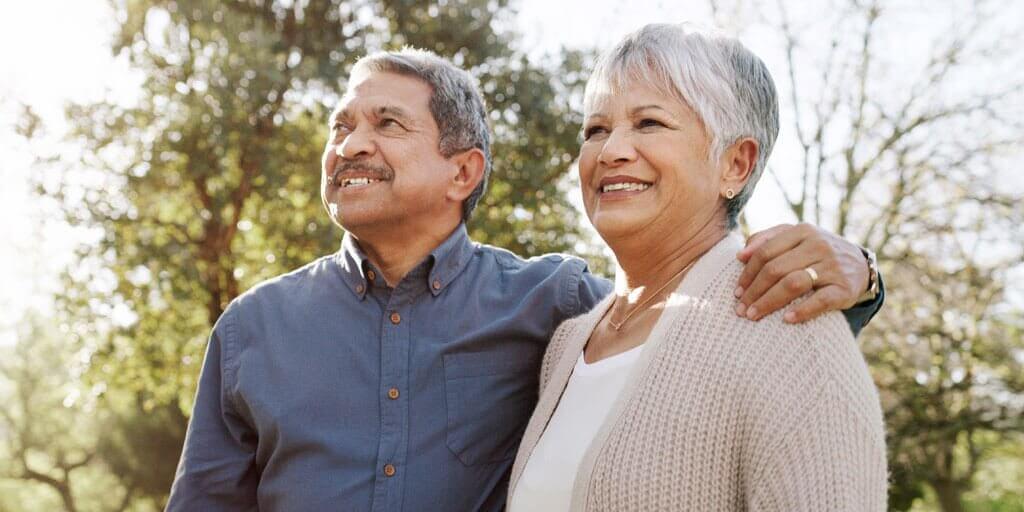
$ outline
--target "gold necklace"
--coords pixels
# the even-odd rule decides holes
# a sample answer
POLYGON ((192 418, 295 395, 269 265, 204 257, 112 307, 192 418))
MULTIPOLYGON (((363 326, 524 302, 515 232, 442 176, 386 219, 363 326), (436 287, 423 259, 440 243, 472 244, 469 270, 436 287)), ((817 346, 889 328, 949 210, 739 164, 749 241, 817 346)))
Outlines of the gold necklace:
POLYGON ((678 277, 687 271, 696 263, 697 259, 695 259, 687 265, 668 280, 657 290, 637 306, 628 312, 622 320, 622 321, 617 324, 611 318, 611 312, 609 309, 608 322, 615 331, 619 331, 634 313, 640 310, 651 301, 655 298, 671 283, 678 277))

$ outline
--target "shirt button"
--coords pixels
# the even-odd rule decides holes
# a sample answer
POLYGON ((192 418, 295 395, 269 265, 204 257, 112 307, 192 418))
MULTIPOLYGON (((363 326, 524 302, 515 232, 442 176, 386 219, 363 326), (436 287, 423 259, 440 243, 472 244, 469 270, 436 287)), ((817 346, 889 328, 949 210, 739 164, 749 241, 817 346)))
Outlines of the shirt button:
POLYGON ((395 467, 391 464, 386 464, 383 469, 384 473, 387 477, 391 477, 395 475, 396 471, 395 467))
POLYGON ((434 280, 432 284, 434 290, 440 290, 442 286, 441 282, 438 280, 434 280))
POLYGON ((357 294, 358 293, 362 294, 365 288, 364 285, 360 284, 359 283, 356 287, 357 294))
POLYGON ((390 399, 395 400, 399 398, 400 394, 399 390, 396 388, 392 388, 390 389, 389 389, 387 394, 390 399))
POLYGON ((396 312, 392 312, 390 316, 390 321, 394 324, 396 325, 400 323, 401 319, 400 315, 396 312))
POLYGON ((376 276, 375 272, 371 270, 370 269, 367 273, 367 276, 370 281, 375 280, 376 276))

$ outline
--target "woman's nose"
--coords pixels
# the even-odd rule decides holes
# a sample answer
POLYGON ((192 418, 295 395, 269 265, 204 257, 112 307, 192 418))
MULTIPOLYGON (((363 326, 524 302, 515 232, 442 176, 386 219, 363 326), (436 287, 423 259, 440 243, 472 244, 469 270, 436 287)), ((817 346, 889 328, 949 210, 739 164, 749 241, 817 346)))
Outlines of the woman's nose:
POLYGON ((629 136, 621 129, 611 131, 598 157, 600 164, 611 167, 635 161, 637 154, 629 136))

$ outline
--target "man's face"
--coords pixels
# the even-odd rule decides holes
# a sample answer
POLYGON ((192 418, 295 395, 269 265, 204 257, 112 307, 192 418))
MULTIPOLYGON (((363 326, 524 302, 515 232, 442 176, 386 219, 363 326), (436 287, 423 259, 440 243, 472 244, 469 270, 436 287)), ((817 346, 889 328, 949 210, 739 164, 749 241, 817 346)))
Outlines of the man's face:
POLYGON ((453 207, 445 201, 447 185, 458 167, 439 153, 439 129, 429 109, 432 88, 420 79, 392 73, 373 72, 352 81, 330 120, 330 131, 322 161, 322 198, 333 219, 347 231, 365 235, 368 229, 400 229, 413 226, 453 207))

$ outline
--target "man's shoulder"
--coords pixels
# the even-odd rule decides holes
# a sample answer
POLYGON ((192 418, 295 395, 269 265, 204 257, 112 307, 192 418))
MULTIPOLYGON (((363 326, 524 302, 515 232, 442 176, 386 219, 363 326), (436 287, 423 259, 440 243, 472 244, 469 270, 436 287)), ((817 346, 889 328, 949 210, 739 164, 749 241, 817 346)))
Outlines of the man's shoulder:
POLYGON ((228 307, 228 310, 233 310, 254 308, 261 309, 271 305, 279 306, 287 304, 294 304, 301 301, 303 297, 310 296, 317 286, 334 281, 324 278, 326 274, 335 272, 335 255, 325 255, 297 268, 262 281, 257 283, 234 299, 228 307))
POLYGON ((587 270, 587 264, 585 260, 576 256, 562 253, 551 253, 525 258, 509 250, 484 244, 476 244, 476 255, 483 260, 492 262, 502 271, 506 273, 522 274, 528 276, 545 277, 560 273, 581 274, 587 270))

